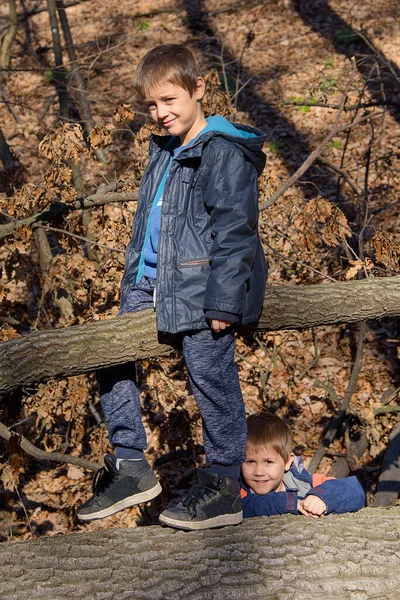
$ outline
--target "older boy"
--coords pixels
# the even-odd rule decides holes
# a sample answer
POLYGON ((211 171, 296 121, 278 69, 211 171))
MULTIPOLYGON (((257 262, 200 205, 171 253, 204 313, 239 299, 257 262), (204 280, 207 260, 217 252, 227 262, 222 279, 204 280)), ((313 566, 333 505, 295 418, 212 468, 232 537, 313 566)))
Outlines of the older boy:
MULTIPOLYGON (((198 529, 238 523, 242 520, 239 477, 240 463, 244 460, 247 430, 243 400, 234 359, 234 324, 255 321, 261 312, 267 269, 258 234, 258 199, 257 180, 265 165, 265 156, 261 151, 265 136, 252 128, 233 124, 221 117, 204 118, 201 103, 205 90, 205 83, 194 55, 184 46, 169 44, 152 49, 140 62, 134 83, 147 104, 152 118, 168 132, 168 137, 153 136, 150 145, 150 160, 141 184, 133 237, 127 249, 125 271, 122 283, 121 314, 152 307, 155 299, 158 330, 178 336, 181 340, 191 387, 202 417, 204 446, 209 467, 198 470, 199 483, 191 489, 182 503, 163 512, 159 519, 162 523, 182 529, 198 529)), ((102 406, 116 455, 105 456, 105 466, 95 480, 93 497, 77 512, 80 519, 89 520, 108 516, 122 509, 155 497, 162 490, 142 451, 146 448, 146 438, 140 411, 140 400, 133 374, 125 366, 102 372, 100 384, 102 406)))
POLYGON ((289 513, 297 514, 301 513, 316 518, 331 513, 341 513, 357 511, 364 506, 365 494, 356 477, 337 479, 318 474, 311 475, 305 470, 301 458, 294 455, 292 451, 292 437, 289 427, 276 415, 269 413, 248 416, 248 436, 246 448, 246 459, 242 465, 242 479, 243 483, 241 491, 244 517, 267 516, 289 513))

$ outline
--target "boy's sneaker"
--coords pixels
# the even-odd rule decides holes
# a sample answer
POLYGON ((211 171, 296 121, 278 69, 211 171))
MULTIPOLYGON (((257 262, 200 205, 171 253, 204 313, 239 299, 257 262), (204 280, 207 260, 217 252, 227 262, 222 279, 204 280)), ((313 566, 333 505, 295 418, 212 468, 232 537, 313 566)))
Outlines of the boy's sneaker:
POLYGON ((109 453, 104 459, 105 466, 99 469, 95 474, 93 482, 93 496, 79 508, 77 515, 80 520, 87 521, 107 517, 123 509, 151 500, 161 493, 162 488, 149 464, 146 459, 137 460, 121 460, 118 470, 116 463, 116 457, 109 453))
POLYGON ((182 502, 175 507, 163 511, 159 518, 161 523, 175 528, 189 530, 197 530, 239 524, 243 519, 239 482, 226 476, 221 482, 219 475, 208 469, 198 468, 198 475, 199 483, 191 488, 182 502))

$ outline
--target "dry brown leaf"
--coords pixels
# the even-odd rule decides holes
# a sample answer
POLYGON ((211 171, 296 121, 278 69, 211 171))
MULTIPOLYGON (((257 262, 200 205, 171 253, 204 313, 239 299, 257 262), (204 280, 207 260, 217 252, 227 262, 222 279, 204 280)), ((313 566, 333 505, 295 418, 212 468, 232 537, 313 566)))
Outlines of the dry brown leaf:
POLYGON ((371 242, 371 246, 375 252, 377 262, 384 265, 390 269, 395 270, 399 270, 400 250, 400 245, 394 237, 382 229, 378 229, 374 237, 371 242))
POLYGON ((104 126, 96 125, 92 130, 89 136, 89 140, 92 147, 95 149, 109 145, 112 141, 111 132, 114 128, 114 126, 110 124, 104 126))
POLYGON ((343 212, 337 207, 334 211, 332 216, 327 220, 325 228, 322 233, 322 238, 325 243, 329 246, 336 246, 346 239, 347 236, 351 235, 350 227, 346 218, 343 212))
POLYGON ((83 137, 83 132, 81 126, 76 123, 67 123, 61 122, 51 128, 39 145, 39 153, 51 160, 60 160, 61 157, 66 160, 71 159, 76 166, 79 162, 80 156, 89 154, 84 144, 83 137))
POLYGON ((130 121, 134 119, 134 112, 132 108, 129 104, 122 104, 118 106, 114 112, 113 117, 114 120, 119 123, 122 124, 130 120, 130 121))
POLYGON ((356 260, 354 261, 350 260, 349 262, 352 266, 346 271, 345 279, 348 280, 353 279, 356 275, 364 266, 364 262, 360 260, 356 260))
POLYGON ((332 206, 330 202, 325 199, 321 196, 312 199, 307 203, 304 211, 306 215, 315 220, 319 222, 324 223, 331 217, 332 213, 332 206))

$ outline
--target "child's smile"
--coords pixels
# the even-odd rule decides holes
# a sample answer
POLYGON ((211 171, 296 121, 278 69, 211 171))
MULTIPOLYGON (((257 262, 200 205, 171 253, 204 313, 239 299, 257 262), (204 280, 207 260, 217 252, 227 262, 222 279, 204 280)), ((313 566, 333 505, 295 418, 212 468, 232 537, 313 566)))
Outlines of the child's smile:
POLYGON ((204 80, 199 77, 196 89, 192 95, 187 90, 176 84, 168 82, 162 83, 155 88, 150 90, 146 96, 146 103, 149 109, 152 119, 168 131, 169 135, 180 136, 182 146, 188 143, 197 136, 207 123, 202 113, 200 101, 203 96, 205 88, 204 80))
POLYGON ((291 455, 287 463, 276 450, 272 448, 257 448, 246 447, 246 460, 242 465, 242 475, 245 482, 256 494, 262 495, 272 491, 285 491, 285 487, 282 480, 285 471, 289 469, 294 456, 291 455))

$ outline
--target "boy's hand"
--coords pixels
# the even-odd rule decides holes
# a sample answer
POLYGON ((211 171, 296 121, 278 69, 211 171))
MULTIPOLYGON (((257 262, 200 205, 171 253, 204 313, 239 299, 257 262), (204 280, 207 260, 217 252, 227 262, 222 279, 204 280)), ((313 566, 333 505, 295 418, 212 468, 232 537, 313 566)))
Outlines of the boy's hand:
POLYGON ((303 500, 299 500, 297 506, 298 512, 310 517, 317 518, 323 516, 327 508, 325 502, 317 496, 313 495, 309 495, 303 500))
POLYGON ((211 327, 213 331, 217 333, 222 331, 224 330, 231 325, 231 322, 222 320, 212 319, 211 322, 211 327))

